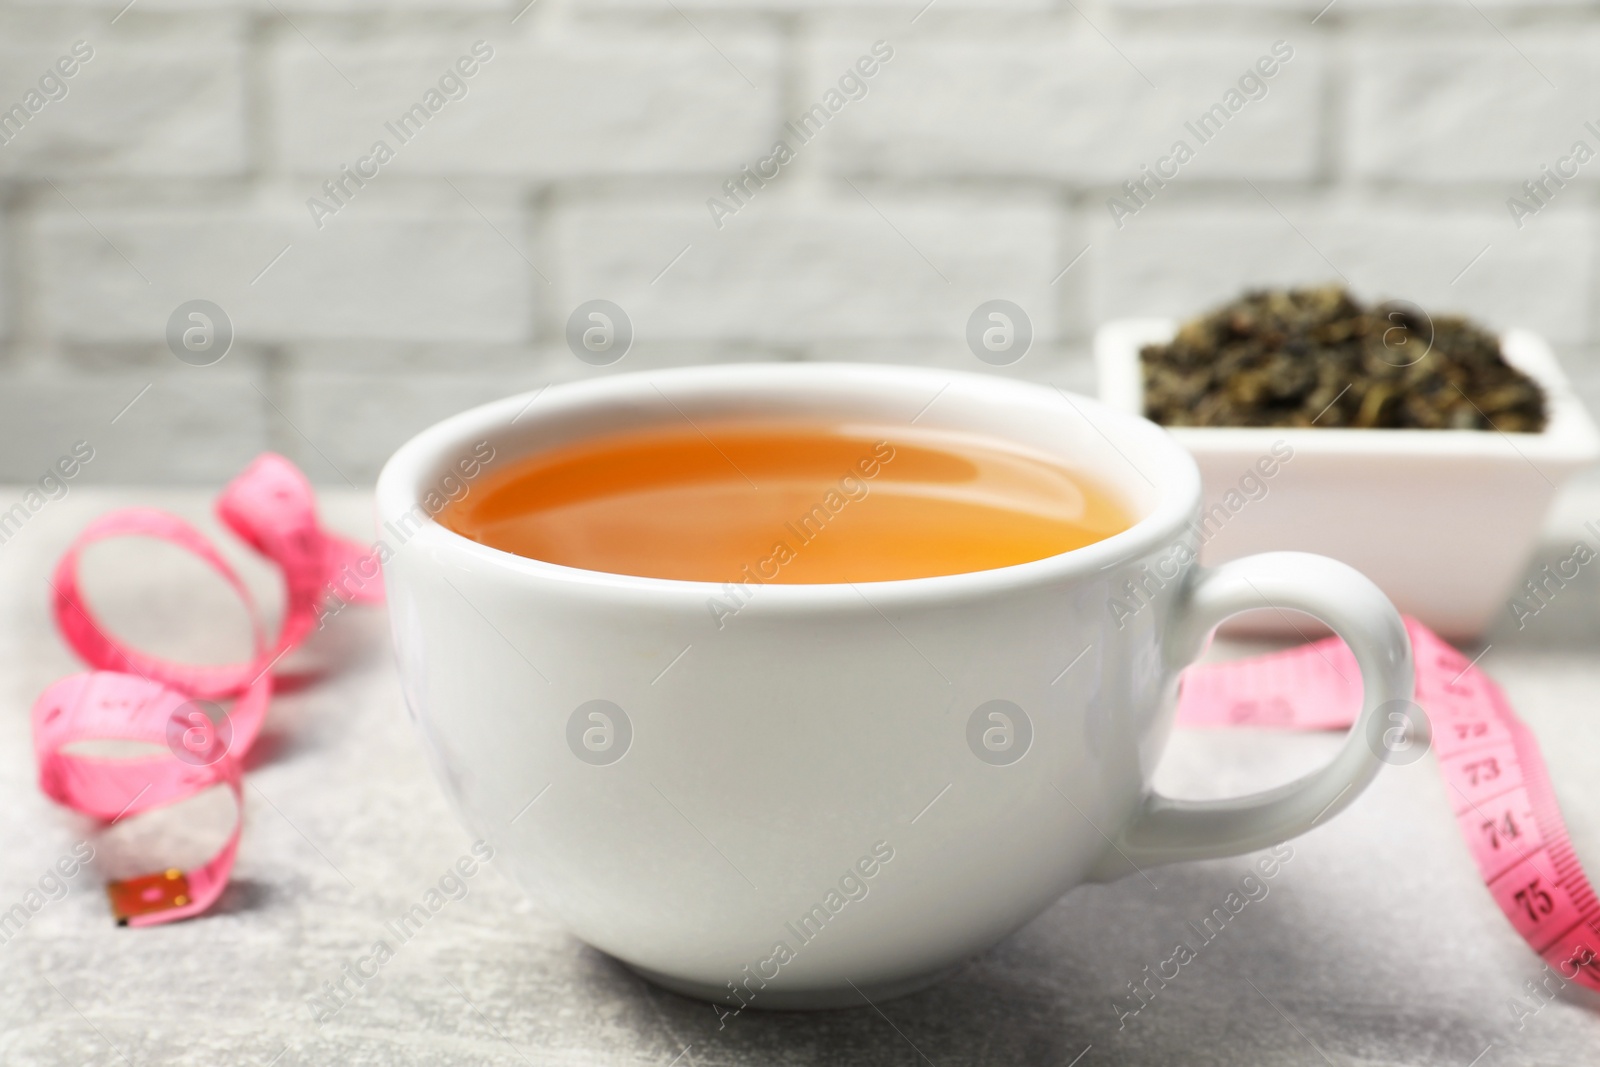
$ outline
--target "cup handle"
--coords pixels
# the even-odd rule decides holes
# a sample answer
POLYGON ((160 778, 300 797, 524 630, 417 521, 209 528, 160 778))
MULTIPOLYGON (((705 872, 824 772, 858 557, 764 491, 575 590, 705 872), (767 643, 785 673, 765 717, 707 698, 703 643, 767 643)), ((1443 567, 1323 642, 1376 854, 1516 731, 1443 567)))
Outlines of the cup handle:
POLYGON ((1196 572, 1168 625, 1169 663, 1188 665, 1203 651, 1206 642, 1219 623, 1247 609, 1299 609, 1320 618, 1348 644, 1360 668, 1363 708, 1336 756, 1325 766, 1285 785, 1235 798, 1203 801, 1174 799, 1149 791, 1122 832, 1090 873, 1091 880, 1107 881, 1148 865, 1230 856, 1281 843, 1345 808, 1373 779, 1385 762, 1367 738, 1382 705, 1415 696, 1411 643, 1397 610, 1373 582, 1346 564, 1316 554, 1272 551, 1196 572))

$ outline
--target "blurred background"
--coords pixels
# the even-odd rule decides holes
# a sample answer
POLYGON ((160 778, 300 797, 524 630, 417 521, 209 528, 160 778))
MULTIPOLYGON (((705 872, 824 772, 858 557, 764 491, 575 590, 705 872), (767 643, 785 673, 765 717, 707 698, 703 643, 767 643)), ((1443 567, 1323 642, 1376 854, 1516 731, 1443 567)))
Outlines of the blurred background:
POLYGON ((0 191, 0 478, 29 482, 82 439, 96 451, 80 482, 220 483, 266 447, 286 453, 320 483, 368 485, 394 446, 435 419, 494 397, 588 375, 710 361, 832 359, 920 363, 1012 374, 1093 392, 1088 343, 1098 323, 1123 315, 1191 315, 1249 285, 1346 281, 1361 297, 1393 297, 1544 333, 1590 401, 1597 397, 1592 236, 1600 163, 1573 157, 1576 141, 1600 150, 1599 11, 1583 3, 1456 3, 944 0, 836 5, 796 0, 403 0, 121 0, 0 6, 0 191), (969 315, 991 298, 1020 305, 1035 331, 1027 356, 1004 369, 980 363, 963 337, 969 315), (625 358, 602 369, 576 358, 565 337, 572 311, 597 298, 624 309, 635 335, 625 358), (168 343, 168 320, 190 300, 214 302, 234 332, 226 356, 205 366, 179 360, 168 343), (1176 174, 1157 187, 1141 168, 1176 174), (1542 167, 1577 175, 1557 185, 1542 167))

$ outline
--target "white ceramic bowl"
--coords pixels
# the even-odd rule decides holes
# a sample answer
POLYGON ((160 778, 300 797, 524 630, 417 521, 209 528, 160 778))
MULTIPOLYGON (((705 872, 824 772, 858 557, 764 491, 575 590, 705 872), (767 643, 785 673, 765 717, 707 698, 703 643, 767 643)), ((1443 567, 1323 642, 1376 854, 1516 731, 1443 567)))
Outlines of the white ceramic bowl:
MULTIPOLYGON (((1573 474, 1600 459, 1600 435, 1544 340, 1529 331, 1511 330, 1500 338, 1506 360, 1538 382, 1548 398, 1549 423, 1540 434, 1505 434, 1489 431, 1174 427, 1169 432, 1196 457, 1204 483, 1204 563, 1210 565, 1268 550, 1301 550, 1339 558, 1373 579, 1399 608, 1448 638, 1469 639, 1481 636, 1501 614, 1511 617, 1511 600, 1557 489, 1573 474)), ((1128 319, 1103 325, 1094 339, 1101 400, 1114 409, 1142 414, 1143 390, 1138 353, 1145 344, 1169 342, 1177 328, 1170 319, 1128 319)), ((1289 632, 1289 621, 1269 611, 1236 619, 1235 631, 1289 632)))

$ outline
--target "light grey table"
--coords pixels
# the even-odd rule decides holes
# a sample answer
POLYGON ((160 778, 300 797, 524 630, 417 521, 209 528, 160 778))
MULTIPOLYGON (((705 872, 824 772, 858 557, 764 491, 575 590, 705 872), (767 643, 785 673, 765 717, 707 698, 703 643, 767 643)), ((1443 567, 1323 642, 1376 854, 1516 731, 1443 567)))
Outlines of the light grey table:
MULTIPOLYGON (((216 911, 196 921, 140 930, 113 926, 101 888, 105 878, 201 860, 230 825, 231 802, 217 794, 97 834, 89 822, 48 802, 35 787, 27 711, 46 684, 79 668, 51 626, 45 577, 70 536, 97 512, 134 502, 173 509, 211 529, 208 493, 77 489, 38 512, 0 552, 0 912, 14 905, 80 840, 93 843, 97 860, 0 949, 0 1062, 9 1065, 278 1064, 918 1064, 1423 1064, 1453 1067, 1600 1062, 1600 998, 1571 987, 1516 1029, 1508 1006, 1542 970, 1493 905, 1459 837, 1432 759, 1388 770, 1348 811, 1300 840, 1264 899, 1252 904, 1123 1029, 1112 1004, 1246 874, 1248 858, 1164 868, 1120 883, 1074 891, 1017 934, 928 992, 878 1006, 817 1014, 744 1013, 721 1030, 711 1007, 655 989, 562 931, 489 864, 332 1019, 319 1026, 306 998, 355 960, 470 847, 432 782, 405 716, 380 610, 349 609, 287 666, 331 669, 311 685, 278 694, 246 786, 246 827, 234 882, 216 911)), ((1502 626, 1482 660, 1539 736, 1579 850, 1600 876, 1600 589, 1586 572, 1521 631, 1502 626)), ((244 649, 244 616, 196 564, 162 545, 128 542, 99 547, 86 565, 91 598, 110 626, 156 652, 226 661, 244 649)), ((1168 792, 1215 796, 1285 780, 1329 756, 1334 737, 1242 731, 1180 733, 1158 777, 1168 792)), ((1551 523, 1543 558, 1566 556, 1584 518, 1600 517, 1600 492, 1568 493, 1551 523)), ((371 528, 369 500, 349 491, 323 494, 328 523, 358 537, 371 528)), ((270 571, 252 565, 249 579, 269 605, 276 595, 270 571)), ((0 511, 22 495, 0 488, 0 511)))

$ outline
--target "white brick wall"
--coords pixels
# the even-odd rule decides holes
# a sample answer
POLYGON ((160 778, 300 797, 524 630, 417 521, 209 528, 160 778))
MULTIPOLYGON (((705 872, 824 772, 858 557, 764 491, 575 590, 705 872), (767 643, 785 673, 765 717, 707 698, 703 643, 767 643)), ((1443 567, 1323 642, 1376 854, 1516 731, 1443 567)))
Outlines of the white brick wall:
POLYGON ((250 125, 246 105, 246 24, 236 18, 134 19, 130 13, 109 26, 109 19, 79 13, 52 18, 34 9, 0 17, 0 107, 11 107, 80 40, 87 58, 70 77, 61 78, 65 95, 46 104, 0 152, 0 175, 19 180, 89 177, 122 180, 162 177, 221 178, 248 172, 250 125))
MULTIPOLYGON (((1259 34, 1149 42, 1130 34, 1121 54, 1079 22, 1046 34, 988 33, 923 43, 919 36, 903 42, 858 114, 846 114, 839 138, 829 140, 830 166, 837 171, 923 176, 1044 179, 1080 185, 1121 184, 1186 135, 1182 125, 1216 101, 1276 38, 1259 34)), ((1251 105, 1183 171, 1185 178, 1311 178, 1315 167, 1318 104, 1322 71, 1316 42, 1304 35, 1291 62, 1267 82, 1267 97, 1251 105)), ((834 42, 810 66, 815 96, 840 73, 852 52, 834 42)))
MULTIPOLYGON (((65 205, 44 207, 33 221, 38 258, 33 269, 43 327, 61 340, 138 344, 149 341, 154 321, 159 343, 168 313, 190 296, 203 294, 227 310, 242 341, 276 344, 308 338, 483 342, 514 342, 532 329, 532 269, 474 210, 447 188, 414 198, 395 197, 394 185, 373 189, 315 232, 304 210, 264 205, 133 207, 109 204, 92 192, 62 189, 84 215, 65 205)), ((519 212, 473 199, 501 233, 517 233, 519 212)))
POLYGON ((413 143, 397 149, 396 168, 404 173, 438 175, 484 174, 534 181, 617 175, 693 174, 736 168, 766 146, 777 115, 780 50, 775 34, 745 30, 718 35, 725 62, 687 24, 652 32, 564 27, 536 38, 497 38, 498 26, 480 24, 451 31, 367 35, 322 49, 326 59, 297 40, 281 40, 274 56, 272 88, 276 109, 275 135, 285 170, 322 179, 382 137, 397 141, 382 128, 417 101, 476 40, 497 37, 493 57, 465 82, 467 95, 448 104, 413 143))
POLYGON ((1560 36, 1519 32, 1520 43, 1515 49, 1501 39, 1454 33, 1435 43, 1364 39, 1353 50, 1351 109, 1351 170, 1361 177, 1390 181, 1450 184, 1489 181, 1519 185, 1584 135, 1595 148, 1596 137, 1582 130, 1584 120, 1600 121, 1600 67, 1593 60, 1600 43, 1600 28, 1585 27, 1560 36))
POLYGON ((1600 157, 1519 229, 1505 203, 1582 138, 1600 153, 1599 23, 1592 6, 1568 2, 1413 3, 1307 0, 674 0, 260 0, 0 0, 0 111, 50 96, 0 150, 0 478, 29 478, 79 437, 97 444, 92 479, 219 482, 265 446, 288 452, 321 481, 368 481, 396 443, 430 421, 482 399, 592 374, 730 359, 873 359, 985 370, 961 340, 970 309, 996 296, 1019 302, 1035 322, 1035 348, 1007 373, 1092 390, 1085 343, 1098 322, 1124 314, 1192 314, 1246 286, 1346 278, 1358 291, 1546 332, 1584 389, 1600 395, 1594 240, 1600 157), (1114 222, 1106 200, 1158 159, 1280 39, 1295 54, 1138 213, 1114 222), (628 358, 603 371, 577 361, 561 340, 572 307, 599 296, 623 305, 638 331, 628 358), (213 367, 179 363, 164 342, 167 316, 195 297, 221 304, 237 329, 233 350, 213 367), (783 125, 808 111, 880 39, 895 51, 818 134, 803 144, 783 125), (406 143, 386 129, 482 39, 495 51, 406 143), (769 156, 783 137, 795 156, 742 206, 725 199, 724 182, 769 156), (322 184, 370 156, 381 138, 394 156, 332 202, 322 184), (79 40, 95 50, 59 91, 38 81, 79 40), (706 204, 713 196, 740 208, 717 227, 706 204), (316 224, 308 197, 340 208, 316 224))
POLYGON ((628 309, 640 334, 669 339, 760 341, 776 346, 824 343, 833 338, 912 339, 960 336, 971 309, 994 294, 1005 294, 1028 310, 1041 341, 1059 336, 1049 285, 1059 259, 1055 212, 1044 195, 1025 193, 1004 196, 911 194, 865 181, 816 197, 784 187, 784 176, 717 229, 703 204, 620 208, 613 203, 588 203, 557 215, 557 257, 563 268, 562 305, 573 306, 596 295, 611 298, 628 309), (689 251, 658 280, 651 282, 687 245, 689 251))

